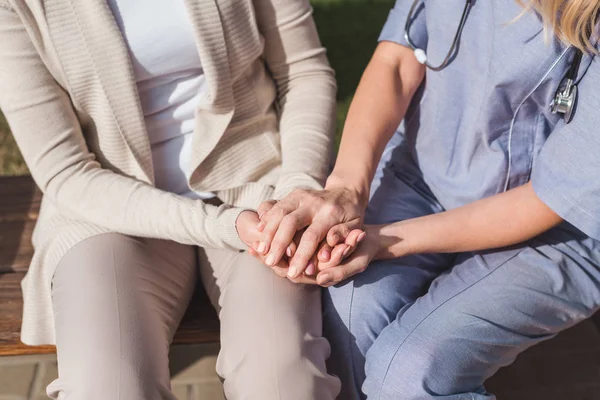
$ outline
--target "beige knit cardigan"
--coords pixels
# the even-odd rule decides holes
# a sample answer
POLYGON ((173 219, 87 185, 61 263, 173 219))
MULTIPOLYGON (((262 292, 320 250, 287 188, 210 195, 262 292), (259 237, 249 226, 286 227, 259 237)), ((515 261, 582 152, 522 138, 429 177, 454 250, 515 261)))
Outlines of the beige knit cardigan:
POLYGON ((186 0, 209 89, 197 104, 190 187, 196 190, 215 192, 225 205, 216 207, 155 189, 151 153, 128 52, 106 0, 0 0, 0 104, 34 178, 45 195, 33 239, 35 253, 27 276, 22 283, 25 303, 23 317, 22 342, 33 345, 55 343, 50 283, 57 263, 70 248, 93 235, 108 232, 171 240, 192 245, 236 249, 245 248, 235 230, 235 220, 243 208, 255 208, 262 200, 281 197, 296 187, 319 188, 328 170, 334 118, 335 80, 317 36, 308 0, 186 0))

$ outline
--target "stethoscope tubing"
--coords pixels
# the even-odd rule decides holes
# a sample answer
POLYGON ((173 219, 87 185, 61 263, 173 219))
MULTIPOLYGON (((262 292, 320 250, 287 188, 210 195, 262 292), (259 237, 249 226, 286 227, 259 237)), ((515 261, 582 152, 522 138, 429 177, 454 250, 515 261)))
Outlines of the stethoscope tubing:
MULTIPOLYGON (((428 68, 434 71, 440 71, 446 67, 450 62, 456 50, 471 7, 474 0, 466 0, 461 17, 458 28, 453 39, 451 46, 445 58, 440 65, 436 66, 431 65, 426 59, 423 62, 428 68)), ((407 43, 414 52, 422 51, 412 40, 409 33, 412 24, 412 20, 416 7, 423 0, 415 0, 409 10, 408 16, 406 20, 404 36, 407 43)))

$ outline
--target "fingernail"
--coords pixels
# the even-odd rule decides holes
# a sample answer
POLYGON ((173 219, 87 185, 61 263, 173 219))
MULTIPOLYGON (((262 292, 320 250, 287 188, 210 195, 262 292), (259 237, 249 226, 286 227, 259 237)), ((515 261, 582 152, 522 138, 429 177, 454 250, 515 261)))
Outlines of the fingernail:
POLYGON ((347 246, 343 253, 343 257, 345 257, 350 253, 351 247, 349 246, 347 246))
POLYGON ((322 258, 327 261, 328 260, 330 259, 331 255, 331 251, 328 249, 324 249, 322 252, 322 258))
POLYGON ((360 243, 366 236, 366 232, 362 232, 358 237, 357 239, 357 243, 360 243))
POLYGON ((295 278, 298 272, 298 269, 294 267, 290 267, 288 271, 287 276, 290 278, 295 278))
POLYGON ((314 275, 316 272, 316 268, 315 264, 311 261, 307 266, 306 271, 305 269, 305 274, 308 275, 314 275))
POLYGON ((266 244, 264 242, 260 242, 258 246, 257 251, 258 252, 261 254, 263 254, 266 248, 266 244))
POLYGON ((336 242, 339 240, 339 236, 336 232, 336 234, 332 235, 332 239, 335 243, 336 242))
POLYGON ((286 251, 286 255, 289 257, 292 257, 293 255, 293 253, 291 247, 287 247, 286 251))
POLYGON ((323 285, 329 283, 331 279, 331 278, 329 275, 325 274, 326 275, 319 276, 317 279, 319 285, 323 285))
POLYGON ((266 264, 270 266, 272 266, 274 264, 275 260, 275 256, 274 254, 270 254, 267 258, 266 260, 266 264))

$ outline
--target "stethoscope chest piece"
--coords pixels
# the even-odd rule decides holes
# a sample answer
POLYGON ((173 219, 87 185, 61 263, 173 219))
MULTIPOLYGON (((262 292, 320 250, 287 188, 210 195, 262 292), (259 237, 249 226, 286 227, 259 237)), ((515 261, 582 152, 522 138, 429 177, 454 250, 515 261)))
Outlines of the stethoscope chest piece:
POLYGON ((577 103, 578 90, 576 82, 579 68, 583 54, 581 50, 577 49, 574 58, 566 75, 566 83, 564 87, 561 85, 557 91, 550 107, 552 113, 554 114, 558 113, 563 114, 564 123, 568 124, 572 119, 577 103))
POLYGON ((573 116, 573 113, 576 107, 578 91, 577 86, 571 79, 568 79, 565 87, 557 92, 551 104, 551 112, 554 114, 558 113, 563 114, 564 122, 568 124, 571 120, 573 116))

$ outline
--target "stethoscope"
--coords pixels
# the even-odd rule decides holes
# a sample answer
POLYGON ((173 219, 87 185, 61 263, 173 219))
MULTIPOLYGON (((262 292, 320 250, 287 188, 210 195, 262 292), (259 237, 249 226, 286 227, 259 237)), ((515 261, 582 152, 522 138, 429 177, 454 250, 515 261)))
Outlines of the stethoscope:
MULTIPOLYGON (((563 115, 564 122, 568 123, 572 120, 576 105, 578 92, 576 81, 581 61, 583 54, 581 50, 576 49, 576 53, 570 67, 555 94, 555 96, 550 105, 550 109, 553 114, 559 113, 563 115), (566 83, 562 84, 563 80, 566 83)), ((413 21, 413 17, 418 4, 423 0, 414 0, 406 19, 404 36, 407 43, 414 52, 417 61, 434 71, 440 71, 450 64, 457 48, 469 12, 473 4, 474 0, 466 0, 465 3, 459 25, 449 50, 441 64, 434 66, 429 63, 425 50, 419 48, 412 40, 409 33, 413 21)))

